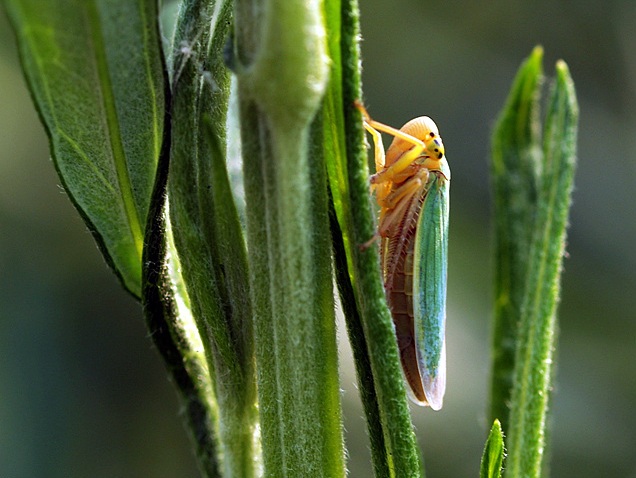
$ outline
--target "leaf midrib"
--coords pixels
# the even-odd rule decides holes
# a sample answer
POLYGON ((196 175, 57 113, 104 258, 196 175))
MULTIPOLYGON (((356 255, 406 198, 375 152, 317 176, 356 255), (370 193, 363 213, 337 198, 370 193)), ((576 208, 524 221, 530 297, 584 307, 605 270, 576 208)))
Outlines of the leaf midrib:
POLYGON ((104 41, 99 16, 95 2, 91 1, 86 5, 91 25, 90 29, 94 47, 96 66, 101 89, 108 136, 111 146, 112 156, 125 214, 127 218, 133 242, 137 255, 141 260, 143 243, 143 232, 141 223, 135 203, 132 186, 127 166, 126 156, 117 115, 116 106, 111 79, 109 74, 104 41))

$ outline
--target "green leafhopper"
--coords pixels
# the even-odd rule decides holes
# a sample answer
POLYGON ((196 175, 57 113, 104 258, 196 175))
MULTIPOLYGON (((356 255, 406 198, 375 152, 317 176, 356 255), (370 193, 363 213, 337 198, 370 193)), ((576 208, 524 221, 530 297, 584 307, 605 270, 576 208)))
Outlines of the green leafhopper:
POLYGON ((418 117, 408 122, 399 130, 372 120, 361 104, 356 104, 365 117, 364 126, 374 139, 376 172, 370 179, 380 210, 378 233, 367 245, 379 237, 381 241, 381 259, 385 291, 393 319, 403 372, 409 389, 409 396, 415 403, 438 410, 442 407, 446 381, 445 321, 446 315, 447 252, 450 174, 443 144, 436 125, 428 116, 418 117), (385 153, 382 143, 381 131, 395 137, 385 153))

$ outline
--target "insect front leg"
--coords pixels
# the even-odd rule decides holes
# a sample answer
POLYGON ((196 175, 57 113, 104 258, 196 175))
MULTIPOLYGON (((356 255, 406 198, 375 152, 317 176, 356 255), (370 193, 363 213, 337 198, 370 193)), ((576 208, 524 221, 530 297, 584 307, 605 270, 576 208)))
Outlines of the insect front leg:
POLYGON ((364 118, 364 127, 373 137, 375 148, 375 156, 376 174, 371 176, 371 184, 379 184, 388 181, 393 181, 394 176, 399 174, 411 165, 426 149, 426 144, 419 139, 405 132, 376 121, 372 119, 367 111, 359 101, 355 101, 355 106, 362 114, 364 118), (381 132, 383 132, 413 145, 413 147, 402 154, 398 160, 387 168, 385 160, 385 154, 381 137, 381 132))
POLYGON ((374 152, 375 168, 376 172, 381 171, 385 166, 385 151, 383 145, 382 137, 380 132, 368 124, 365 119, 364 126, 367 131, 372 136, 374 144, 374 152))
POLYGON ((382 208, 392 209, 405 197, 411 197, 418 191, 428 182, 429 172, 427 168, 422 168, 413 176, 398 187, 394 189, 384 198, 378 198, 378 202, 382 208))
POLYGON ((400 178, 406 170, 414 164, 416 160, 421 157, 424 149, 423 146, 415 145, 415 146, 401 155, 397 161, 390 166, 377 173, 371 177, 371 184, 378 184, 389 181, 397 182, 395 178, 400 178))

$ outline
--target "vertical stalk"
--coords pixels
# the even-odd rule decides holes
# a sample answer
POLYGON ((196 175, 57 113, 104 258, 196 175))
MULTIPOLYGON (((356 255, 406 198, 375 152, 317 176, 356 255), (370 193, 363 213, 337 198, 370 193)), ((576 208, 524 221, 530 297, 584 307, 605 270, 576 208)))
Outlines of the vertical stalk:
POLYGON ((376 246, 362 251, 359 246, 368 241, 375 233, 368 179, 367 152, 361 115, 353 103, 362 99, 361 86, 359 9, 356 0, 326 1, 329 18, 329 44, 332 60, 332 74, 324 105, 324 121, 323 130, 326 138, 327 166, 334 213, 332 229, 338 284, 355 361, 359 388, 368 426, 374 470, 377 477, 421 477, 424 472, 406 398, 393 323, 386 303, 376 246), (336 7, 340 16, 337 22, 333 20, 336 7))
POLYGON ((236 1, 237 69, 241 115, 251 286, 254 306, 257 373, 265 471, 267 476, 305 475, 310 476, 344 476, 344 465, 331 276, 326 186, 323 161, 320 155, 310 155, 312 142, 310 131, 324 91, 328 70, 321 2, 316 1, 275 0, 262 2, 236 1))

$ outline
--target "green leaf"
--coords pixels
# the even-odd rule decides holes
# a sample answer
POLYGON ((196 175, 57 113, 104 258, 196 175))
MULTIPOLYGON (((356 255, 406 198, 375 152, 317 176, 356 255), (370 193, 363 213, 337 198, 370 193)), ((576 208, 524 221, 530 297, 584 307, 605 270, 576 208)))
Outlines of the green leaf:
POLYGON ((59 0, 43 2, 36 0, 7 0, 6 5, 17 36, 23 68, 34 100, 49 136, 53 158, 64 187, 95 237, 104 255, 127 289, 138 298, 141 293, 141 261, 144 231, 162 137, 164 110, 164 84, 157 19, 157 6, 154 0, 117 0, 107 1, 59 0))
POLYGON ((549 98, 541 146, 540 140, 539 103, 542 49, 537 48, 520 70, 493 137, 492 172, 495 192, 496 246, 495 316, 493 373, 491 414, 501 419, 504 429, 508 430, 508 446, 507 475, 513 477, 538 477, 543 467, 546 442, 546 424, 552 386, 554 354, 556 339, 556 315, 568 217, 575 166, 578 109, 573 84, 565 63, 557 62, 557 76, 549 98))
POLYGON ((505 455, 503 436, 501 425, 498 420, 495 420, 492 427, 487 440, 482 457, 480 472, 480 478, 500 478, 503 466, 503 462, 505 455))
POLYGON ((327 79, 328 65, 325 49, 325 35, 320 1, 276 0, 263 2, 238 1, 235 5, 236 65, 240 103, 250 270, 255 322, 254 327, 265 476, 345 476, 345 471, 339 393, 326 180, 319 132, 313 126, 323 119, 316 117, 327 79))
POLYGON ((188 306, 189 302, 180 272, 180 267, 166 216, 166 195, 171 139, 171 125, 167 121, 151 204, 146 232, 143 260, 143 289, 142 302, 149 334, 161 355, 179 394, 182 405, 184 419, 189 430, 202 474, 207 477, 221 477, 220 455, 217 433, 218 425, 218 412, 214 398, 213 386, 202 344, 188 306))
POLYGON ((566 65, 562 60, 556 64, 556 79, 548 101, 544 130, 542 170, 531 245, 529 253, 529 266, 518 334, 509 429, 507 473, 509 477, 539 477, 542 471, 546 440, 546 424, 552 387, 557 321, 557 307, 559 298, 562 261, 565 251, 566 232, 575 167, 578 117, 578 108, 573 83, 566 65))
POLYGON ((415 477, 423 474, 419 450, 410 417, 392 320, 386 303, 376 247, 362 251, 359 246, 369 240, 375 232, 368 178, 367 159, 362 118, 354 104, 361 96, 359 37, 359 11, 356 1, 345 0, 342 5, 336 0, 326 2, 325 11, 327 16, 328 40, 332 69, 323 107, 323 140, 333 206, 332 229, 337 281, 356 367, 359 388, 368 426, 375 475, 379 477, 415 477))
POLYGON ((182 274, 192 306, 192 310, 206 353, 209 371, 214 378, 214 394, 219 408, 219 439, 225 476, 254 476, 254 431, 257 419, 252 337, 252 311, 249 293, 246 249, 225 166, 225 127, 230 86, 229 73, 223 64, 222 51, 228 35, 231 17, 231 3, 227 1, 212 2, 195 0, 182 3, 173 44, 173 98, 171 110, 173 134, 169 183, 170 216, 177 250, 182 267, 182 274))
POLYGON ((506 103, 493 132, 491 173, 493 178, 495 231, 495 299, 493 333, 493 367, 490 397, 490 420, 498 419, 507 429, 516 347, 516 335, 524 294, 529 258, 528 254, 535 214, 541 157, 539 107, 539 98, 542 79, 542 64, 543 50, 538 46, 520 68, 506 103))

